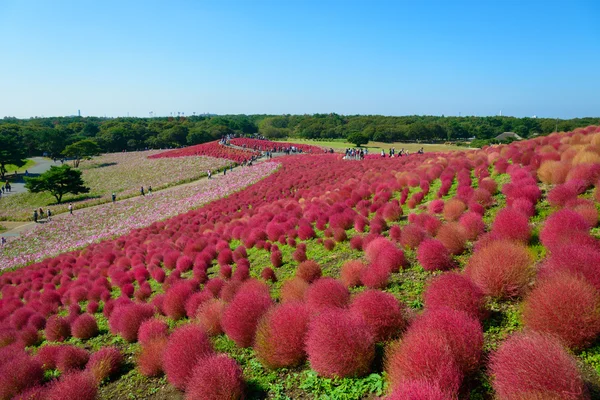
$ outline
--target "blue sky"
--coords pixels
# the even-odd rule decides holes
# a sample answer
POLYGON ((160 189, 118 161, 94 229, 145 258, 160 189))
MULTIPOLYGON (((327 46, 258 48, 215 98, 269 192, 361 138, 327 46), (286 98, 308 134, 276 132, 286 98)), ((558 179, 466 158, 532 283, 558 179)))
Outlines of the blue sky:
POLYGON ((234 114, 303 114, 322 113, 404 115, 416 114, 439 115, 503 115, 569 118, 600 115, 600 1, 578 1, 441 1, 289 1, 48 1, 0 0, 0 116, 28 117, 81 114, 103 116, 131 116, 168 115, 172 112, 234 114))

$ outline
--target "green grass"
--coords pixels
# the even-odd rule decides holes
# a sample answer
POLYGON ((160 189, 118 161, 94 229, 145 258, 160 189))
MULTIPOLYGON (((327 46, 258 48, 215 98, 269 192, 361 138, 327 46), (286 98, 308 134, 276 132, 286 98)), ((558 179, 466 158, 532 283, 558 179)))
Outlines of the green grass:
POLYGON ((8 173, 17 172, 20 174, 22 174, 27 170, 31 168, 37 164, 31 159, 27 159, 25 165, 20 167, 15 166, 10 164, 6 165, 7 174, 8 173))

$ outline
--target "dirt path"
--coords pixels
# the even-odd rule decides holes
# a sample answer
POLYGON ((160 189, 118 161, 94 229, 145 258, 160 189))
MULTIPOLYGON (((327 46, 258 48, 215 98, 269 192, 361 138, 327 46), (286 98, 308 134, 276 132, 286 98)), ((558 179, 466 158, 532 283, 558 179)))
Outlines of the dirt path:
MULTIPOLYGON (((24 221, 16 222, 2 221, 0 224, 7 228, 0 236, 9 237, 13 237, 18 236, 36 226, 36 223, 32 221, 24 221)), ((170 187, 161 190, 153 191, 153 193, 164 193, 173 190, 179 189, 183 187, 194 185, 203 180, 209 177, 205 177, 183 184, 170 187)), ((213 174, 211 180, 220 180, 224 175, 222 171, 219 173, 213 174)), ((69 213, 60 213, 62 214, 53 215, 51 219, 60 219, 66 217, 69 213)), ((263 157, 253 163, 256 164, 262 162, 271 161, 263 157)), ((94 209, 92 208, 103 206, 108 203, 103 203, 89 207, 84 207, 87 209, 94 209)), ((247 167, 237 166, 232 169, 227 168, 227 172, 241 168, 249 168, 247 167)), ((278 156, 284 156, 282 152, 277 154, 273 154, 274 158, 278 156)), ((40 219, 38 223, 47 223, 46 219, 40 219)), ((132 197, 120 200, 126 200, 132 197)), ((52 165, 52 161, 50 161, 50 165, 52 165)), ((47 169, 51 168, 48 165, 47 169)))

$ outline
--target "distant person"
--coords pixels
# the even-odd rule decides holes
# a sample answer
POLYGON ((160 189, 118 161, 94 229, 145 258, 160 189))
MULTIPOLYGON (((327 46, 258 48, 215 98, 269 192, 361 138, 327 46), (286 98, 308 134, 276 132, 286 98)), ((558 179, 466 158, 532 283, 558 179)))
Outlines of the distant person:
POLYGON ((208 179, 211 179, 212 174, 210 169, 209 171, 208 169, 207 176, 208 174, 208 179))
POLYGON ((115 203, 116 201, 116 195, 113 191, 112 196, 112 202, 115 203))
POLYGON ((68 209, 70 214, 72 215, 73 213, 73 207, 72 203, 69 203, 68 209))
POLYGON ((28 170, 25 171, 25 176, 29 176, 28 170))
POLYGON ((44 218, 44 212, 43 208, 40 207, 39 210, 39 218, 42 219, 44 218))
POLYGON ((37 208, 35 211, 34 209, 33 215, 33 219, 36 224, 38 221, 38 213, 37 208))
POLYGON ((148 194, 151 195, 152 193, 152 186, 149 186, 148 189, 148 194))
POLYGON ((52 214, 50 208, 48 208, 47 211, 47 220, 50 221, 51 219, 52 214))
POLYGON ((142 196, 145 196, 145 193, 143 185, 140 189, 140 192, 142 196))
POLYGON ((226 175, 227 169, 228 168, 224 168, 223 173, 223 175, 226 175))
POLYGON ((0 245, 3 246, 7 243, 7 239, 6 241, 5 237, 2 236, 0 240, 0 245))
POLYGON ((385 156, 385 152, 382 148, 381 153, 381 157, 384 158, 385 156))
POLYGON ((417 153, 420 154, 424 154, 424 150, 422 146, 418 151, 417 153))

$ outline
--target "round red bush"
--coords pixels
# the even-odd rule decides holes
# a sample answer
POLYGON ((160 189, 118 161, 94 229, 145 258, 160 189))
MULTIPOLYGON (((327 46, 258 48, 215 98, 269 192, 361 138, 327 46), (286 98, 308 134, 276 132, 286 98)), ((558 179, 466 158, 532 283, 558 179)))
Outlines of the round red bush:
POLYGON ((494 236, 499 239, 513 240, 528 243, 531 237, 531 228, 529 224, 527 216, 520 212, 511 208, 504 208, 496 216, 491 231, 494 236))
POLYGON ((82 348, 72 345, 65 345, 61 347, 56 358, 56 368, 63 374, 70 371, 84 368, 89 359, 89 352, 82 348))
POLYGON ((28 388, 32 387, 41 383, 44 376, 44 373, 39 362, 24 354, 16 357, 10 361, 0 366, 0 399, 11 399, 19 393, 28 388))
POLYGON ((74 337, 79 339, 86 340, 96 336, 98 333, 98 326, 96 320, 93 315, 87 314, 82 314, 71 324, 71 332, 74 337))
POLYGON ((141 350, 137 357, 137 367, 142 375, 150 377, 160 376, 164 372, 163 363, 163 356, 169 340, 165 337, 158 337, 142 343, 141 350))
POLYGON ((483 319, 487 314, 485 307, 485 297, 482 291, 467 277, 458 273, 451 272, 442 275, 433 279, 429 284, 423 296, 425 309, 437 309, 445 307, 464 312, 474 318, 483 319))
POLYGON ((527 288, 534 274, 533 263, 533 258, 526 246, 517 242, 505 240, 495 240, 480 248, 470 257, 465 272, 476 285, 487 295, 497 298, 510 298, 522 295, 527 288))
POLYGON ((361 270, 360 275, 360 280, 363 285, 369 288, 376 289, 382 289, 388 286, 391 275, 391 271, 386 267, 380 264, 371 264, 361 270))
POLYGON ((366 245, 365 250, 365 254, 369 262, 380 266, 392 272, 397 272, 406 262, 403 251, 397 248, 395 244, 386 238, 377 238, 366 245))
POLYGON ((390 395, 385 398, 385 400, 453 400, 456 398, 441 390, 437 384, 421 380, 415 380, 411 381, 406 381, 396 386, 395 390, 390 395))
POLYGON ((446 221, 457 221, 463 213, 467 208, 464 202, 455 198, 449 200, 444 204, 443 215, 446 221))
POLYGON ((554 213, 547 218, 541 231, 540 232, 540 240, 544 246, 551 251, 558 246, 565 244, 571 244, 573 239, 573 235, 577 233, 587 234, 590 228, 590 226, 582 216, 576 212, 568 209, 563 209, 554 213))
POLYGON ((452 269, 455 265, 448 250, 439 240, 433 239, 429 239, 422 242, 417 249, 417 259, 423 268, 428 271, 445 270, 452 269))
POLYGON ((119 350, 115 347, 103 347, 91 356, 86 366, 86 371, 90 373, 98 383, 102 382, 105 379, 116 374, 122 364, 123 358, 119 350))
POLYGON ((405 328, 407 324, 403 314, 404 305, 401 306, 400 302, 391 294, 376 290, 367 290, 355 296, 350 305, 350 311, 362 317, 371 329, 376 342, 386 341, 399 335, 405 328))
POLYGON ((574 349, 581 349, 590 345, 600 333, 600 292, 583 278, 566 273, 558 273, 540 281, 536 287, 525 300, 523 310, 524 326, 532 330, 555 335, 567 346, 574 349))
POLYGON ((303 301, 306 292, 310 284, 303 279, 298 277, 294 277, 283 282, 280 292, 281 302, 299 301, 303 301))
POLYGON ((485 224, 480 214, 473 212, 469 212, 464 214, 460 218, 459 223, 461 224, 465 231, 467 239, 472 240, 476 240, 479 235, 485 231, 485 224))
POLYGON ((497 352, 492 355, 490 363, 490 372, 494 378, 493 387, 498 397, 507 400, 538 399, 580 400, 588 398, 583 380, 577 366, 576 360, 565 350, 557 339, 549 335, 529 332, 515 334, 502 342, 497 352))
POLYGON ((460 223, 446 223, 440 227, 435 238, 440 241, 451 255, 458 255, 464 252, 466 244, 468 238, 466 230, 460 223))
POLYGON ((245 388, 242 370, 235 360, 224 354, 209 356, 202 362, 195 366, 191 373, 185 397, 188 400, 198 399, 213 400, 220 400, 224 399, 233 400, 240 400, 244 398, 245 388))
POLYGON ((46 399, 49 400, 63 400, 67 399, 88 400, 95 400, 97 396, 97 384, 93 376, 84 371, 80 372, 70 373, 62 376, 57 382, 51 385, 48 391, 46 399))
POLYGON ((347 310, 337 309, 330 309, 315 317, 310 323, 306 343, 306 348, 311 367, 321 376, 330 378, 341 377, 356 377, 363 376, 369 372, 375 355, 375 340, 370 328, 363 319, 347 310))
POLYGON ((225 301, 218 299, 212 299, 200 305, 196 316, 199 324, 209 336, 216 336, 223 333, 223 329, 221 324, 223 313, 226 307, 225 301))
POLYGON ((257 357, 265 367, 273 369, 285 367, 293 367, 298 365, 307 357, 304 348, 304 344, 310 318, 309 310, 303 303, 297 302, 285 303, 274 307, 261 318, 257 330, 254 347, 257 357))
POLYGON ((330 277, 326 277, 317 280, 308 287, 305 294, 305 300, 311 311, 315 312, 330 308, 342 308, 346 307, 350 299, 350 294, 347 288, 339 281, 330 277))
POLYGON ((261 271, 261 278, 266 281, 274 282, 278 281, 277 280, 275 273, 272 268, 266 267, 261 271))
POLYGON ((47 321, 45 331, 46 340, 50 341, 54 341, 61 342, 67 339, 71 334, 70 330, 70 326, 66 318, 61 317, 57 315, 52 315, 47 321))
POLYGON ((400 242, 403 247, 413 249, 418 247, 420 243, 424 240, 426 236, 426 231, 420 226, 412 223, 407 225, 403 228, 401 233, 400 242))
POLYGON ((169 317, 174 320, 178 320, 184 318, 186 314, 185 306, 186 302, 193 292, 188 282, 182 282, 173 286, 166 291, 162 307, 163 312, 169 317))
POLYGON ((109 321, 118 333, 128 342, 134 342, 137 340, 139 328, 143 322, 153 317, 154 313, 154 310, 152 306, 144 303, 136 303, 117 308, 115 312, 113 312, 109 321))
POLYGON ((340 279, 345 286, 349 288, 357 286, 361 284, 360 276, 361 272, 366 266, 361 262, 356 260, 352 260, 344 263, 341 268, 340 273, 340 279))
POLYGON ((598 290, 600 290, 600 271, 597 267, 600 263, 600 249, 594 245, 584 245, 580 243, 575 246, 569 244, 561 245, 553 249, 551 254, 545 259, 540 274, 547 275, 558 272, 567 272, 584 277, 598 290))
POLYGON ((141 324, 138 333, 138 341, 143 344, 151 340, 158 338, 167 338, 169 333, 169 328, 166 322, 160 319, 154 318, 145 321, 141 324))
POLYGON ((296 276, 304 280, 309 283, 310 283, 321 277, 322 273, 321 269, 318 263, 312 260, 306 260, 308 261, 301 262, 298 266, 296 270, 296 276))
POLYGON ((174 330, 169 339, 163 355, 163 366, 169 383, 181 390, 185 390, 186 385, 191 373, 191 368, 201 360, 203 360, 214 353, 209 339, 200 326, 188 324, 180 327, 174 330))

